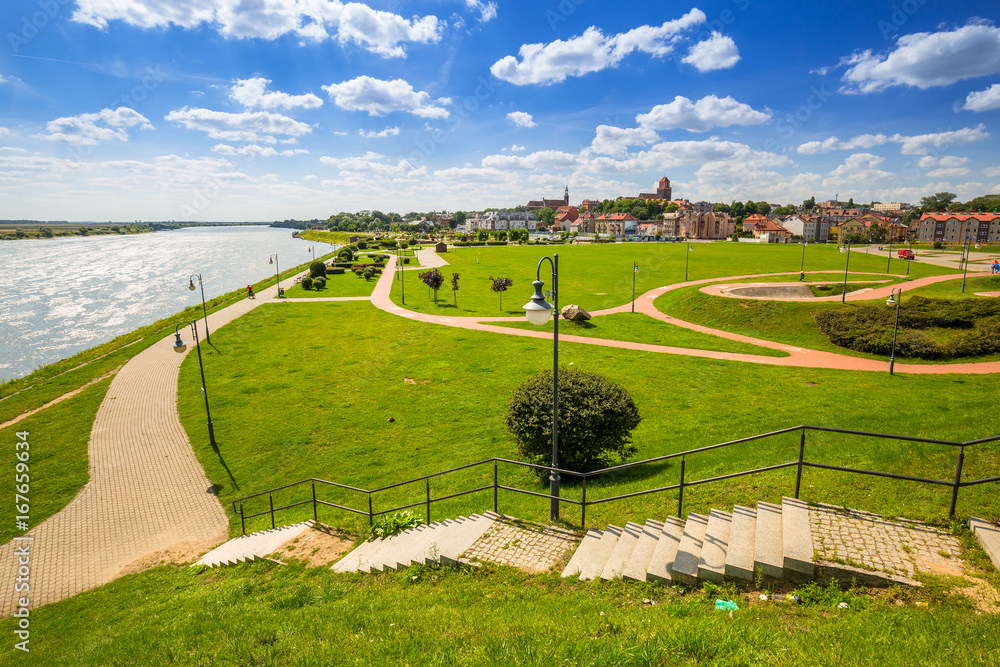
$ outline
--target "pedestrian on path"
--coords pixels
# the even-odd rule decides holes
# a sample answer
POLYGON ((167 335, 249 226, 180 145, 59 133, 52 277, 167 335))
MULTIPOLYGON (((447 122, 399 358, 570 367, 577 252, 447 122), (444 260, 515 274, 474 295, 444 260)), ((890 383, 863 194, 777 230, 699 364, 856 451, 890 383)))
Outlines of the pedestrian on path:
POLYGON ((251 299, 255 299, 253 288, 252 284, 247 286, 248 298, 251 299))
POLYGON ((1000 273, 1000 260, 996 259, 995 258, 991 268, 991 272, 994 274, 1000 273))

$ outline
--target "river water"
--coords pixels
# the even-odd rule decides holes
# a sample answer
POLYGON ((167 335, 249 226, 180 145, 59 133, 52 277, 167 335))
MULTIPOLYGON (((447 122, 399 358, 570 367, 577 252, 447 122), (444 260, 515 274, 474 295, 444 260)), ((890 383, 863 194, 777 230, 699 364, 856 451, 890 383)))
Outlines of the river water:
POLYGON ((310 245, 317 257, 330 251, 334 246, 292 238, 292 230, 257 226, 197 227, 143 234, 10 241, 0 243, 0 381, 21 377, 41 367, 151 323, 202 301, 196 275, 194 292, 188 289, 190 274, 201 273, 206 300, 273 275, 275 267, 267 262, 276 252, 281 270, 311 260, 310 245))

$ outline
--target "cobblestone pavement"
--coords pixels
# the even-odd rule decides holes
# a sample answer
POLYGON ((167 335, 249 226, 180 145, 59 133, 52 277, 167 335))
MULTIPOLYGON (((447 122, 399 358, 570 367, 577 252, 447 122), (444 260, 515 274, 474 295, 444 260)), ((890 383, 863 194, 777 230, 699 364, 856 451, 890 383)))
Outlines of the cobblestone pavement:
POLYGON ((813 546, 817 559, 911 579, 916 572, 959 576, 962 572, 960 557, 961 551, 959 540, 948 533, 927 525, 904 519, 893 521, 872 513, 826 505, 810 506, 810 520, 813 533, 813 546))
POLYGON ((477 560, 511 566, 528 573, 544 573, 566 560, 580 539, 572 532, 558 528, 538 526, 511 519, 500 519, 495 521, 491 528, 464 553, 464 560, 477 560))

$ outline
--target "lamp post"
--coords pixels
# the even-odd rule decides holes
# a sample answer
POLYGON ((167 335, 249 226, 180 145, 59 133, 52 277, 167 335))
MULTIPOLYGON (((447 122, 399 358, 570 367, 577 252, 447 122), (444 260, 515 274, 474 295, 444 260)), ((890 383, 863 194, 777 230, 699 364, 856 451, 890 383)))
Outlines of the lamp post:
POLYGON ((201 295, 203 303, 203 311, 205 323, 206 341, 210 343, 210 334, 207 319, 207 310, 205 302, 205 296, 203 287, 202 274, 192 274, 189 278, 189 290, 195 290, 195 286, 193 282, 193 277, 197 276, 199 279, 199 285, 201 288, 201 295))
POLYGON ((524 307, 528 321, 533 325, 538 326, 544 325, 549 319, 550 313, 554 307, 553 328, 553 393, 552 416, 552 469, 550 473, 550 518, 554 521, 559 520, 559 475, 556 469, 558 465, 558 326, 560 313, 558 303, 558 254, 554 254, 552 258, 545 256, 540 259, 536 271, 536 280, 532 283, 535 293, 524 307), (542 291, 544 283, 540 278, 541 264, 548 259, 552 267, 552 289, 550 293, 555 305, 547 303, 542 291))
POLYGON ((901 299, 902 288, 894 288, 886 304, 890 306, 895 305, 895 319, 893 337, 890 359, 890 365, 889 370, 891 376, 894 370, 894 355, 895 351, 898 327, 898 323, 901 299))
POLYGON ((688 273, 690 252, 694 252, 690 242, 688 242, 687 247, 688 253, 686 253, 685 276, 685 282, 689 281, 688 280, 688 273))
POLYGON ((841 254, 846 252, 847 256, 845 267, 845 271, 842 295, 842 304, 845 303, 846 295, 846 291, 848 271, 850 256, 850 243, 846 241, 843 247, 842 245, 840 249, 841 254))
POLYGON ((185 325, 189 325, 192 329, 197 351, 202 382, 201 388, 205 403, 207 418, 207 423, 210 442, 213 448, 216 447, 213 424, 210 412, 205 380, 204 368, 200 348, 200 344, 197 331, 196 320, 189 322, 180 322, 175 328, 175 341, 173 347, 174 351, 178 353, 183 353, 187 348, 186 344, 182 341, 179 332, 180 328, 185 325))
POLYGON ((892 244, 892 240, 890 236, 887 263, 887 268, 886 272, 888 275, 890 268, 891 258, 892 244))
POLYGON ((313 264, 316 260, 315 259, 315 251, 314 246, 309 246, 308 251, 310 252, 312 259, 313 264))
POLYGON ((401 250, 397 245, 397 262, 399 279, 401 284, 401 294, 402 298, 401 301, 404 306, 405 304, 405 288, 403 267, 402 262, 402 258, 400 255, 401 250))
MULTIPOLYGON (((906 275, 909 275, 910 267, 911 263, 914 259, 908 257, 906 263, 907 268, 906 275)), ((912 250, 910 242, 907 242, 907 248, 908 250, 912 250)))
MULTIPOLYGON (((966 244, 966 254, 964 270, 963 274, 962 293, 965 292, 967 272, 968 268, 969 259, 969 255, 971 252, 971 248, 968 242, 966 244)), ((977 250, 980 248, 980 244, 977 242, 975 246, 977 250)))
POLYGON ((637 261, 634 261, 633 271, 633 275, 632 296, 633 296, 632 303, 631 312, 634 313, 635 291, 635 277, 638 271, 638 266, 637 261))
POLYGON ((800 268, 800 281, 804 281, 804 263, 805 249, 808 245, 808 241, 804 241, 802 245, 802 256, 800 268))
POLYGON ((276 282, 278 293, 279 299, 283 293, 280 287, 280 276, 278 264, 278 256, 276 253, 269 256, 269 264, 274 264, 276 271, 276 282))

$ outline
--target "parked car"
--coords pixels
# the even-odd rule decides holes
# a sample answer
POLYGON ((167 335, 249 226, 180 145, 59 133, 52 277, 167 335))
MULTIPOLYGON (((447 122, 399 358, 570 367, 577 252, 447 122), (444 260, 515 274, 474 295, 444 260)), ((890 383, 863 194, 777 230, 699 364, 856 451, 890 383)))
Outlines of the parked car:
POLYGON ((915 259, 915 255, 913 251, 909 249, 899 249, 898 252, 898 258, 903 259, 911 260, 915 259))

